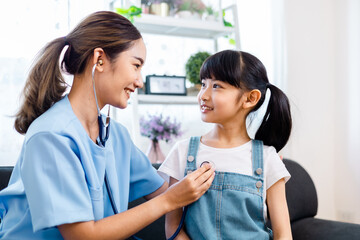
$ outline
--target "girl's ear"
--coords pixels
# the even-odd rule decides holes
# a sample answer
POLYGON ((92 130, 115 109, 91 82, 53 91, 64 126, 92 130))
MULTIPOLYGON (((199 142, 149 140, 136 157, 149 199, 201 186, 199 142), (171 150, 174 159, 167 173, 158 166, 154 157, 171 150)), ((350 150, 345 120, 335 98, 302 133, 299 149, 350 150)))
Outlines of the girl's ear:
POLYGON ((106 57, 103 49, 101 48, 95 48, 93 52, 93 54, 92 65, 97 64, 96 70, 97 69, 99 72, 103 72, 104 68, 103 66, 104 66, 106 59, 105 59, 106 57))
POLYGON ((261 97, 261 92, 257 89, 255 89, 245 93, 246 97, 246 99, 243 104, 243 106, 245 109, 248 108, 252 108, 257 104, 261 97))

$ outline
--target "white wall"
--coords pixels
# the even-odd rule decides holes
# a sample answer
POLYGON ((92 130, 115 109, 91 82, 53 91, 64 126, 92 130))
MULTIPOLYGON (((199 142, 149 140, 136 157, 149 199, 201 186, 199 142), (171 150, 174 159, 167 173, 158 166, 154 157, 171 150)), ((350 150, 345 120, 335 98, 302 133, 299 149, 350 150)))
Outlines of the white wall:
POLYGON ((335 110, 332 106, 334 105, 334 86, 335 82, 334 71, 334 25, 333 4, 327 0, 304 0, 300 1, 294 0, 289 0, 285 2, 285 12, 287 51, 287 64, 288 68, 287 83, 287 93, 292 104, 293 124, 293 131, 288 148, 288 156, 303 165, 312 177, 315 183, 318 193, 319 207, 318 216, 326 218, 335 219, 334 189, 333 185, 334 167, 335 158, 334 153, 335 148, 334 121, 335 110))
POLYGON ((360 174, 357 173, 360 168, 360 97, 359 93, 360 89, 360 70, 359 66, 360 60, 360 1, 356 0, 335 0, 335 20, 336 18, 335 26, 336 30, 335 37, 335 51, 336 55, 335 62, 335 76, 336 100, 335 107, 337 110, 335 116, 336 129, 335 133, 337 145, 335 149, 335 193, 336 217, 343 220, 360 223, 360 208, 358 204, 360 201, 360 174))
POLYGON ((356 174, 360 166, 359 161, 359 146, 360 100, 356 95, 360 91, 359 83, 360 74, 355 65, 359 65, 360 55, 359 47, 360 39, 360 23, 359 19, 360 11, 359 1, 355 0, 286 0, 284 2, 286 41, 287 47, 287 93, 291 101, 294 124, 293 134, 289 143, 284 152, 284 156, 298 161, 309 173, 313 179, 317 189, 319 204, 318 217, 323 218, 356 222, 360 222, 359 193, 360 187, 359 174, 356 174))

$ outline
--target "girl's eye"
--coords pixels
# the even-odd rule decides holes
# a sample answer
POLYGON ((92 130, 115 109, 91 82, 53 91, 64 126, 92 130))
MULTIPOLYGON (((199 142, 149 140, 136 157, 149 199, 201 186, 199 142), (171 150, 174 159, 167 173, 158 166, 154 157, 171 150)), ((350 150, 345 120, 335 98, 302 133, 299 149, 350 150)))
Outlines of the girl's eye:
POLYGON ((141 65, 137 64, 133 65, 137 68, 140 68, 141 65))
POLYGON ((217 84, 213 84, 213 88, 220 88, 221 86, 217 84))
POLYGON ((203 81, 201 84, 202 87, 205 87, 205 83, 203 81))

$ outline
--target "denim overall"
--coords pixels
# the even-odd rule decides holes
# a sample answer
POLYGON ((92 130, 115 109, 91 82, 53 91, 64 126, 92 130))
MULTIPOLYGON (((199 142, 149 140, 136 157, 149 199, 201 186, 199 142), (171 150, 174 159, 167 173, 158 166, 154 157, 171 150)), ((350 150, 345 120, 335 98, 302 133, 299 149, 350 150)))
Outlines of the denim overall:
MULTIPOLYGON (((217 239, 218 240, 222 239, 226 240, 231 239, 252 239, 257 240, 268 239, 272 239, 272 231, 266 227, 263 215, 263 145, 262 141, 252 140, 252 155, 253 175, 251 176, 236 173, 216 171, 216 175, 210 188, 198 201, 188 206, 188 210, 185 219, 185 228, 188 235, 191 239, 196 240, 206 239, 207 240, 217 239)), ((185 176, 196 169, 196 157, 200 141, 200 137, 192 137, 189 144, 189 148, 187 158, 187 164, 185 170, 185 176)))

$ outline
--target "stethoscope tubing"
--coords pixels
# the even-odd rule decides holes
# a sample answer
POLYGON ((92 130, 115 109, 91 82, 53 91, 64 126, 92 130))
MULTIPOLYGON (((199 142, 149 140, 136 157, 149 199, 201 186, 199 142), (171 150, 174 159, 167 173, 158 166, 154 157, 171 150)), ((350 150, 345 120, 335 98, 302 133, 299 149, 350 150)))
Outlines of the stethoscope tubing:
POLYGON ((105 144, 109 137, 109 131, 110 119, 109 115, 110 109, 110 105, 108 111, 108 115, 106 119, 106 123, 104 125, 103 121, 98 103, 95 85, 95 81, 94 76, 97 63, 93 65, 92 72, 92 82, 93 88, 96 104, 98 117, 99 133, 99 139, 102 147, 105 147, 105 144), (105 127, 105 136, 104 138, 103 130, 105 127))
POLYGON ((188 209, 188 206, 185 206, 183 211, 181 219, 178 227, 174 234, 168 239, 166 240, 172 240, 176 238, 176 237, 179 233, 183 226, 185 219, 186 214, 188 209))
MULTIPOLYGON (((104 148, 106 142, 109 137, 109 124, 110 126, 109 111, 106 123, 104 125, 101 115, 97 99, 94 76, 95 70, 97 64, 95 64, 92 69, 92 77, 93 89, 95 97, 97 110, 98 114, 99 134, 99 137, 100 143, 104 148), (103 129, 105 126, 105 137, 103 137, 103 129)), ((105 176, 104 178, 106 189, 108 193, 110 201, 114 214, 118 214, 119 212, 116 206, 112 192, 109 185, 107 175, 105 171, 105 176)), ((175 232, 168 240, 173 240, 179 233, 183 225, 187 210, 187 205, 184 209, 180 223, 176 231, 175 232)), ((131 236, 131 238, 132 239, 138 240, 142 240, 143 239, 137 237, 135 235, 131 236)), ((109 110, 110 112, 110 107, 109 110)))

